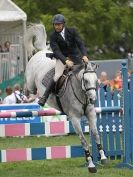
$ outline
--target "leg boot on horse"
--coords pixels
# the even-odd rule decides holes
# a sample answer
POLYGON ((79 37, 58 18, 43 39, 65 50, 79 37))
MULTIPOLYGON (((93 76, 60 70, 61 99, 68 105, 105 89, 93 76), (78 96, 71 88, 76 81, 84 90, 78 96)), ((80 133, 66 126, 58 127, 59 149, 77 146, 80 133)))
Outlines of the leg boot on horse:
POLYGON ((85 150, 85 156, 88 168, 88 171, 91 173, 96 173, 97 171, 97 170, 93 162, 93 159, 91 155, 89 150, 85 150))
POLYGON ((51 93, 52 90, 55 85, 55 81, 52 79, 49 83, 43 96, 39 99, 38 103, 40 106, 44 106, 48 98, 50 93, 51 93))
POLYGON ((107 158, 105 155, 105 153, 103 149, 101 144, 97 144, 97 149, 99 153, 101 162, 102 165, 106 165, 108 163, 107 158))

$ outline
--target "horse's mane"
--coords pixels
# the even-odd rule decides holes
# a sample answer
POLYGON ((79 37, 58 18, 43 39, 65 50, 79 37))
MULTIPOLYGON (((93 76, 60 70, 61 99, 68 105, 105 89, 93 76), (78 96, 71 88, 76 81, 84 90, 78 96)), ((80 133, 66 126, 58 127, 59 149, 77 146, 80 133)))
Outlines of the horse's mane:
POLYGON ((79 65, 74 65, 73 70, 74 75, 75 74, 79 73, 82 69, 87 70, 93 71, 96 69, 92 66, 95 65, 89 62, 88 64, 83 63, 79 65))
POLYGON ((85 68, 84 64, 79 64, 81 65, 74 65, 73 68, 73 73, 76 74, 80 72, 81 70, 85 68))
POLYGON ((29 25, 28 23, 27 30, 25 36, 25 46, 27 50, 28 56, 32 56, 33 51, 36 51, 47 50, 46 42, 47 38, 45 27, 44 25, 40 23, 38 24, 30 23, 29 25))

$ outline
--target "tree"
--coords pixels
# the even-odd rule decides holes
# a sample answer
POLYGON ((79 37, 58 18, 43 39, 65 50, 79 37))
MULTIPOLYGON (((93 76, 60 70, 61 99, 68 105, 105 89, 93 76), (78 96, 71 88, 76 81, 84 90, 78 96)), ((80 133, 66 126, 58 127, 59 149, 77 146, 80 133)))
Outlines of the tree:
POLYGON ((28 21, 33 22, 42 21, 45 26, 47 31, 48 37, 53 29, 52 18, 54 14, 61 13, 65 16, 67 25, 71 27, 75 27, 79 31, 82 38, 85 42, 87 47, 92 50, 96 45, 100 48, 107 45, 108 51, 112 52, 115 48, 119 48, 119 46, 123 46, 128 50, 133 44, 133 35, 132 37, 133 25, 132 21, 133 17, 133 8, 130 4, 131 1, 127 0, 55 0, 35 0, 12 0, 27 13, 28 17, 28 21))
POLYGON ((25 0, 27 1, 23 0, 13 0, 15 3, 27 13, 28 21, 30 22, 34 22, 39 21, 40 17, 40 15, 41 11, 39 10, 37 1, 33 0, 25 0))

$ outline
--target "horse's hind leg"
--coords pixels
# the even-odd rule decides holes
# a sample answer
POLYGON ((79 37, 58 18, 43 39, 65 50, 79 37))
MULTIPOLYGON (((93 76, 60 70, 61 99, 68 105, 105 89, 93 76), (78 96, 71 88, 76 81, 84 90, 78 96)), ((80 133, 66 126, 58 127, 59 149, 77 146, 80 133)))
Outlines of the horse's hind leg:
POLYGON ((92 104, 91 109, 89 108, 88 112, 89 122, 89 126, 90 130, 92 133, 95 139, 97 145, 97 149, 98 149, 100 155, 101 161, 102 164, 106 164, 107 162, 107 157, 106 157, 100 141, 100 137, 97 129, 97 119, 95 110, 93 105, 92 104))
POLYGON ((86 161, 88 165, 88 168, 89 172, 93 173, 97 173, 95 172, 97 171, 95 166, 92 160, 92 157, 90 153, 88 144, 86 140, 82 131, 81 125, 80 122, 80 118, 75 117, 77 118, 72 118, 71 120, 73 127, 74 128, 76 133, 79 137, 83 148, 84 148, 85 153, 86 161))

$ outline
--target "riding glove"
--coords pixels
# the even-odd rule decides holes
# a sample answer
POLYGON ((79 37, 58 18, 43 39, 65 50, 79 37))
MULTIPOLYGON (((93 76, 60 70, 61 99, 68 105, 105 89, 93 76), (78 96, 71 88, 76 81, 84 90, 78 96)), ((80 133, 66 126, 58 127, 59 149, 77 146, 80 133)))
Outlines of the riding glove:
POLYGON ((66 64, 68 67, 72 67, 74 64, 72 61, 68 60, 66 60, 66 64))
POLYGON ((83 56, 82 59, 86 64, 87 62, 88 64, 89 60, 87 56, 83 56))

